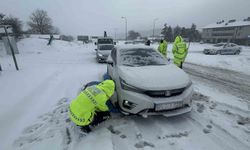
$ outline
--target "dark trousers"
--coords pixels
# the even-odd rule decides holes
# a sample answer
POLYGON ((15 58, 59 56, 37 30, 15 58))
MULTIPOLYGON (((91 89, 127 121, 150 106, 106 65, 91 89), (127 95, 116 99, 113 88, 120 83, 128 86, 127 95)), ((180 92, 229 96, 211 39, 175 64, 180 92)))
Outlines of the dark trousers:
POLYGON ((93 120, 90 124, 85 126, 81 126, 81 129, 82 131, 87 133, 91 132, 91 130, 90 126, 94 126, 93 127, 98 125, 102 122, 106 120, 111 116, 109 111, 104 111, 106 112, 96 112, 96 113, 93 120))
POLYGON ((182 70, 183 66, 183 62, 181 62, 180 67, 182 70))

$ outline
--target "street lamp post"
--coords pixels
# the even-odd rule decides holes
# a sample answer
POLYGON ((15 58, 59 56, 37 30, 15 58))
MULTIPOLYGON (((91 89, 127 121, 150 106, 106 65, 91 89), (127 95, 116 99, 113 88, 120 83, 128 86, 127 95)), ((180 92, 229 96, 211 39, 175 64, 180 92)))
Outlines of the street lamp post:
POLYGON ((117 28, 114 28, 114 38, 116 42, 116 38, 117 28))
POLYGON ((155 18, 153 21, 153 40, 154 38, 154 34, 155 28, 155 24, 158 19, 159 18, 155 18))
POLYGON ((127 42, 127 18, 126 17, 122 17, 120 18, 125 19, 125 39, 127 42))

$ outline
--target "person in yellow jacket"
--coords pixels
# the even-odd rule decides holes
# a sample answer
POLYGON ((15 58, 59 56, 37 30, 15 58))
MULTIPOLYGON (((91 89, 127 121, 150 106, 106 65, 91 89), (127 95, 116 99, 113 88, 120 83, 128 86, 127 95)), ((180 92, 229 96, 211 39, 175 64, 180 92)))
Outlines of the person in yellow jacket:
POLYGON ((113 80, 105 80, 99 84, 86 87, 78 96, 77 98, 72 101, 71 102, 69 108, 69 116, 72 122, 74 122, 77 126, 81 126, 82 131, 87 133, 91 131, 90 125, 92 126, 96 126, 96 125, 110 117, 109 108, 106 103, 113 94, 114 93, 115 85, 113 80))
POLYGON ((163 43, 163 48, 164 56, 167 57, 167 42, 164 38, 163 43))
POLYGON ((163 56, 167 57, 167 44, 166 40, 161 40, 159 46, 158 45, 158 50, 163 56))
POLYGON ((173 46, 172 53, 173 51, 174 59, 174 65, 175 63, 178 67, 182 68, 182 66, 184 62, 188 52, 187 44, 184 41, 180 35, 178 35, 175 39, 173 46))

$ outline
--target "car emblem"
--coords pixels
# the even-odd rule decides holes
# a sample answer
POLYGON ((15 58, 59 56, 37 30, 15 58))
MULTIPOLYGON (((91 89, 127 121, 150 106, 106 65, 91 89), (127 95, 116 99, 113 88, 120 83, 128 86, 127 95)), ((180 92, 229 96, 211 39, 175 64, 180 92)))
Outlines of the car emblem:
POLYGON ((171 92, 169 91, 165 91, 165 96, 170 96, 171 94, 171 92))

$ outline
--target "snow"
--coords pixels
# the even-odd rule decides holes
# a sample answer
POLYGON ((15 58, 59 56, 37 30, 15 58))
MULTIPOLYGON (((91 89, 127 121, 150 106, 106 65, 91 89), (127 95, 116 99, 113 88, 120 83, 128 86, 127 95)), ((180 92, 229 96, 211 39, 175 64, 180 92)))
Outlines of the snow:
MULTIPOLYGON (((49 39, 50 37, 50 35, 48 34, 43 35, 37 34, 30 34, 30 36, 29 34, 30 38, 36 38, 45 39, 49 39)), ((54 33, 53 38, 58 39, 60 38, 60 35, 55 35, 54 33)))
POLYGON ((208 25, 204 27, 203 28, 203 29, 216 28, 227 27, 231 27, 246 26, 250 26, 250 21, 236 21, 231 23, 225 22, 219 24, 215 23, 213 23, 208 25))
MULTIPOLYGON (((194 43, 190 43, 189 51, 186 59, 185 62, 196 64, 224 69, 232 70, 250 75, 250 47, 245 46, 241 46, 242 48, 242 52, 238 55, 207 55, 203 54, 203 50, 208 47, 211 47, 211 44, 204 44, 194 43)), ((172 48, 172 43, 168 44, 168 50, 167 57, 173 59, 172 48)), ((156 43, 152 46, 155 48, 159 47, 158 46, 156 43)))
MULTIPOLYGON (((20 54, 16 55, 20 71, 16 71, 13 62, 12 57, 7 55, 0 49, 0 63, 3 69, 0 73, 0 149, 6 150, 19 149, 31 150, 54 149, 75 150, 86 149, 120 150, 147 149, 202 149, 206 150, 211 149, 239 149, 246 150, 250 148, 250 119, 249 115, 250 109, 249 98, 245 99, 231 93, 227 92, 231 87, 222 90, 217 85, 212 82, 204 80, 191 76, 195 87, 195 94, 193 100, 193 111, 189 114, 168 118, 161 116, 155 116, 144 118, 137 116, 124 116, 120 114, 112 114, 112 118, 94 129, 93 132, 85 136, 78 133, 77 127, 73 125, 68 119, 67 110, 69 102, 78 94, 82 86, 88 82, 95 80, 99 80, 101 75, 106 72, 106 64, 97 64, 95 58, 95 48, 94 44, 88 44, 84 45, 80 42, 69 42, 54 40, 51 46, 47 46, 47 40, 36 38, 22 39, 18 44, 20 54)), ((201 65, 232 70, 250 75, 249 61, 250 62, 250 47, 243 47, 243 51, 240 55, 230 56, 225 55, 211 56, 204 55, 202 52, 205 46, 210 46, 206 44, 191 43, 190 50, 186 62, 201 65)), ((171 48, 171 44, 169 44, 168 51, 168 57, 173 58, 170 52, 171 48)))

